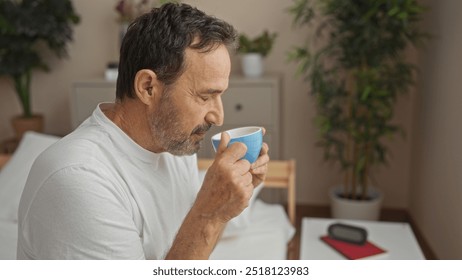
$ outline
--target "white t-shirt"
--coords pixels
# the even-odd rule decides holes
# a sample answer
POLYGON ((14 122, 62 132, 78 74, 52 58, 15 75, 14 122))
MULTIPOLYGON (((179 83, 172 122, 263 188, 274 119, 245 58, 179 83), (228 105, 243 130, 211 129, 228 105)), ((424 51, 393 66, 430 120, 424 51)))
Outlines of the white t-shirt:
POLYGON ((155 154, 142 148, 105 116, 98 106, 90 117, 79 128, 50 147, 37 158, 30 172, 19 206, 18 259, 160 259, 165 257, 183 220, 193 203, 200 186, 198 174, 196 155, 179 157, 166 153, 155 154))

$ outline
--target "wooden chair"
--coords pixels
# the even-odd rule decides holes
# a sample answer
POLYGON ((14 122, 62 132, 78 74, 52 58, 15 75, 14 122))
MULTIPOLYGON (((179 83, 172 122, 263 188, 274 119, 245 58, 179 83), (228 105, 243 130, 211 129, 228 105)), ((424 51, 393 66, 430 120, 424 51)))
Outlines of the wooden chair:
MULTIPOLYGON (((271 188, 278 188, 287 189, 287 210, 290 221, 294 227, 296 224, 296 218, 295 185, 295 160, 291 159, 292 160, 271 160, 268 164, 268 169, 267 176, 264 182, 264 187, 271 188)), ((212 164, 213 160, 211 159, 198 159, 198 165, 199 169, 205 170, 212 164)))

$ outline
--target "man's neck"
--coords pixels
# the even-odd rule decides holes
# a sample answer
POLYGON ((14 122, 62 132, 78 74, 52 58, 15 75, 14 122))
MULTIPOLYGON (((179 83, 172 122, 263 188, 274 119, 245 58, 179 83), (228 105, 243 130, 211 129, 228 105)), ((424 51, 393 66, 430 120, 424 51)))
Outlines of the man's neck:
POLYGON ((125 100, 122 102, 110 103, 101 105, 101 111, 116 125, 129 136, 132 140, 145 149, 157 153, 162 152, 162 151, 155 142, 153 138, 148 120, 148 116, 147 107, 143 104, 135 100, 125 100))

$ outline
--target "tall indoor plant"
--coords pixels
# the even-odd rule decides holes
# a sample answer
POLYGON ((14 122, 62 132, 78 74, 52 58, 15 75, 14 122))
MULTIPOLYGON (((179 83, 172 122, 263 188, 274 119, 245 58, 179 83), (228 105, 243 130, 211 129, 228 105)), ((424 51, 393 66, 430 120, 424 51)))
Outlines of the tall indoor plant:
MULTIPOLYGON (((14 87, 22 107, 22 115, 12 120, 14 124, 23 121, 30 125, 32 119, 37 118, 32 112, 31 103, 31 86, 32 74, 35 69, 50 70, 44 59, 43 52, 46 47, 60 58, 67 55, 66 48, 67 43, 72 40, 73 25, 79 23, 79 16, 75 13, 71 0, 0 0, 0 75, 9 77, 13 81, 14 87)), ((30 128, 16 129, 19 139, 24 131, 30 128)), ((41 123, 37 125, 32 124, 36 129, 40 129, 41 123)), ((41 116, 37 116, 39 122, 41 122, 41 116)))
POLYGON ((276 33, 271 33, 267 30, 264 30, 261 34, 253 38, 251 38, 242 32, 239 36, 239 44, 238 51, 242 56, 241 62, 244 75, 250 77, 260 77, 263 73, 263 59, 268 55, 271 50, 277 35, 276 33))
POLYGON ((314 37, 325 44, 315 50, 309 45, 316 39, 310 37, 307 45, 295 48, 289 55, 290 60, 298 62, 299 73, 303 74, 310 83, 312 93, 316 99, 317 111, 316 123, 320 134, 320 144, 324 149, 325 158, 340 164, 344 173, 343 191, 342 198, 364 200, 368 199, 369 180, 374 166, 383 164, 387 162, 388 149, 384 142, 385 139, 402 131, 401 127, 392 122, 395 102, 400 95, 408 92, 413 83, 415 66, 405 60, 404 51, 411 45, 418 46, 428 36, 420 30, 418 25, 425 10, 416 0, 295 0, 290 10, 294 17, 294 22, 299 25, 318 24, 314 37))

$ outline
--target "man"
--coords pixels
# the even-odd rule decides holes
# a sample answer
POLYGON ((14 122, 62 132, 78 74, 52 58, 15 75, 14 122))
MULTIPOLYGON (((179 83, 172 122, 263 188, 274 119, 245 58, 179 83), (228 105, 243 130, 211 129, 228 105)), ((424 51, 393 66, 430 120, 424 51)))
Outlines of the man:
POLYGON ((130 26, 122 43, 115 103, 100 104, 89 119, 73 132, 42 153, 32 167, 19 207, 18 259, 208 259, 227 222, 245 209, 256 185, 265 178, 268 160, 268 147, 264 143, 259 159, 253 164, 241 159, 246 151, 245 145, 239 143, 228 146, 229 136, 224 132, 213 164, 208 170, 202 186, 199 185, 196 157, 200 144, 211 125, 223 125, 222 95, 227 88, 230 71, 229 47, 233 45, 236 33, 232 26, 185 4, 167 4, 139 18, 130 26))

